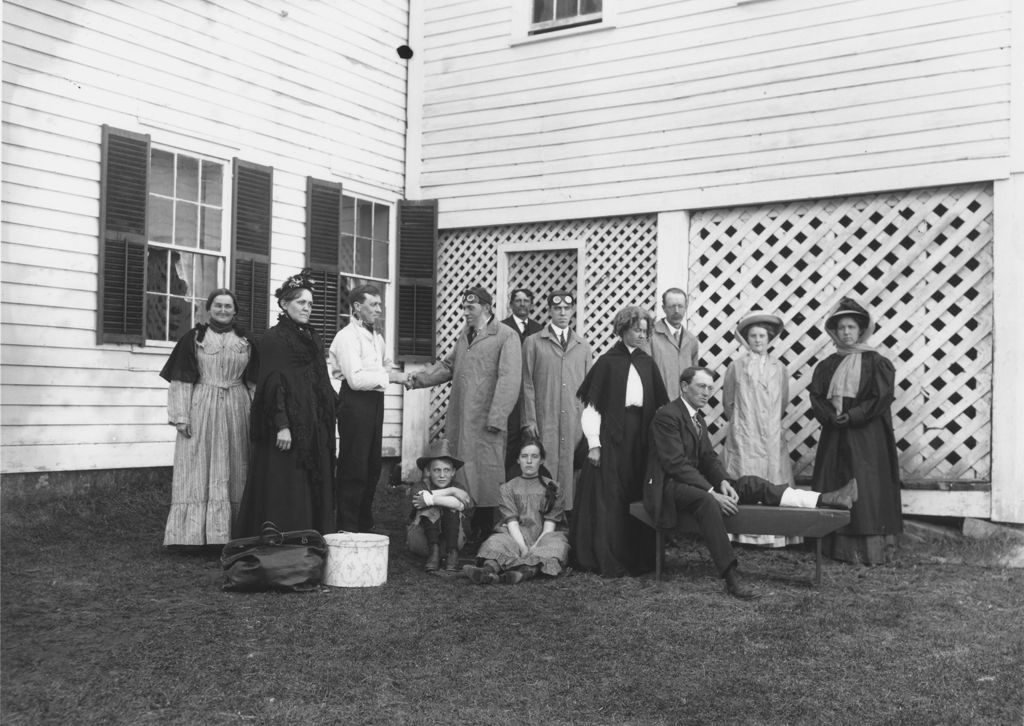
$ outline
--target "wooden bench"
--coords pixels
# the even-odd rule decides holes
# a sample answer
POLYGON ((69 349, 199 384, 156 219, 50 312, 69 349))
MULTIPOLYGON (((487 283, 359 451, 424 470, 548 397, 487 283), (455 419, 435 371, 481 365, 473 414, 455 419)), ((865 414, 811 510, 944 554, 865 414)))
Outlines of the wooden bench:
MULTIPOLYGON (((821 537, 849 524, 851 514, 845 510, 763 506, 759 505, 739 505, 739 512, 735 515, 724 518, 726 529, 730 534, 762 534, 811 538, 815 539, 815 566, 814 585, 821 586, 821 537)), ((665 541, 665 532, 655 527, 641 500, 630 504, 630 515, 656 530, 656 580, 661 580, 664 559, 665 541)), ((681 512, 678 517, 678 525, 672 532, 700 534, 698 523, 692 515, 681 512)))

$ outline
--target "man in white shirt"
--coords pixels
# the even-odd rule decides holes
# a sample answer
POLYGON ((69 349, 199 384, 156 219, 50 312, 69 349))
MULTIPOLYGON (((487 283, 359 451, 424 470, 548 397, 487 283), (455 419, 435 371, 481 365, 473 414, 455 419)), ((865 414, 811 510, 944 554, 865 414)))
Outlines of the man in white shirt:
POLYGON ((349 295, 351 314, 350 323, 337 333, 330 347, 328 364, 332 377, 341 381, 337 422, 340 442, 336 476, 335 494, 338 530, 352 532, 370 532, 373 527, 372 504, 381 469, 381 452, 385 388, 390 383, 405 383, 405 375, 396 369, 386 354, 384 338, 374 327, 382 313, 381 293, 376 287, 365 285, 354 288, 349 295))

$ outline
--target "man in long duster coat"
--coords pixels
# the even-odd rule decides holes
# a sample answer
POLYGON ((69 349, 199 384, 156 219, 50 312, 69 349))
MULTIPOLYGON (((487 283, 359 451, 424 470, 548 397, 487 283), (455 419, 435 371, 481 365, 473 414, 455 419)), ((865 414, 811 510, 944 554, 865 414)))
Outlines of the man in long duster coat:
POLYGON ((575 394, 593 363, 591 345, 568 327, 575 305, 571 303, 566 305, 568 312, 562 325, 557 325, 558 307, 550 297, 566 297, 565 293, 549 295, 549 308, 552 312, 553 324, 526 339, 523 345, 523 428, 532 435, 540 438, 546 452, 546 466, 564 494, 567 508, 571 508, 574 495, 573 455, 582 434, 580 422, 583 405, 575 394), (559 335, 566 335, 565 349, 560 342, 559 335))
POLYGON ((504 464, 508 416, 518 400, 521 386, 522 354, 518 334, 492 315, 490 294, 479 288, 473 288, 464 295, 463 306, 467 313, 467 324, 460 334, 453 350, 443 359, 415 375, 411 385, 417 388, 436 385, 450 380, 452 384, 446 417, 445 434, 454 449, 453 453, 466 463, 454 478, 454 483, 470 492, 479 509, 499 506, 499 487, 505 480, 504 464))

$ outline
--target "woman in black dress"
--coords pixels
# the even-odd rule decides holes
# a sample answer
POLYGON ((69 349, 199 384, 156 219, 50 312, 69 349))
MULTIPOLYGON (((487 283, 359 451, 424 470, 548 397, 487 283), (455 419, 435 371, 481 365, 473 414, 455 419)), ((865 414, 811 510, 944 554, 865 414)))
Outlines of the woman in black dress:
POLYGON ((581 421, 588 451, 576 492, 570 530, 571 548, 575 563, 580 569, 597 572, 607 578, 650 571, 654 564, 654 535, 652 530, 630 516, 629 503, 642 499, 642 487, 647 459, 648 433, 655 411, 668 400, 661 376, 651 357, 641 349, 653 325, 651 314, 637 306, 629 306, 617 313, 613 321, 614 331, 620 338, 613 348, 598 359, 585 378, 577 394, 585 406, 581 421))
POLYGON ((258 535, 263 521, 272 521, 281 531, 313 529, 323 533, 334 531, 333 472, 335 457, 334 423, 336 395, 330 383, 323 343, 315 330, 308 324, 312 306, 313 282, 307 269, 285 281, 275 293, 282 311, 277 324, 266 332, 259 344, 259 369, 251 416, 253 459, 239 517, 238 536, 258 535))
POLYGON ((897 537, 903 530, 898 456, 891 415, 891 406, 894 400, 895 371, 892 363, 866 343, 874 327, 866 309, 852 299, 844 298, 826 320, 825 329, 838 350, 816 366, 809 389, 812 412, 822 427, 815 458, 812 486, 815 491, 826 492, 840 488, 851 479, 856 479, 858 496, 852 508, 850 524, 823 541, 824 551, 835 559, 866 564, 890 563, 894 558, 897 537))

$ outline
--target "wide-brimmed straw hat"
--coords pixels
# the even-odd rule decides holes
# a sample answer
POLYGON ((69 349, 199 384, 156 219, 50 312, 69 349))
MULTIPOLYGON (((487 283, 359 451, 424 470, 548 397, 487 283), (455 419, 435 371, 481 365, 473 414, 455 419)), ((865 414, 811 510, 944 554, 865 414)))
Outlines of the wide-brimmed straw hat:
POLYGON ((746 332, 748 328, 754 325, 760 325, 764 327, 768 330, 770 339, 773 339, 783 332, 784 326, 783 321, 779 316, 767 313, 760 310, 753 310, 738 321, 737 328, 737 332, 741 338, 746 339, 746 332))
POLYGON ((464 462, 452 454, 450 445, 448 439, 442 438, 432 443, 429 448, 427 454, 417 459, 417 467, 422 470, 428 466, 430 462, 436 459, 447 459, 452 462, 456 471, 464 465, 464 462))
POLYGON ((840 301, 836 307, 828 316, 825 321, 824 326, 826 331, 835 330, 838 324, 839 319, 843 317, 852 317, 858 320, 862 332, 866 330, 870 324, 871 318, 867 310, 852 298, 844 297, 840 301))

